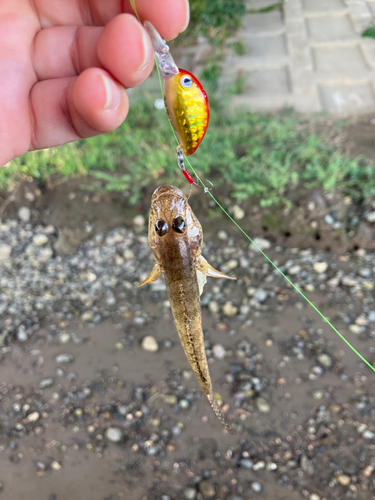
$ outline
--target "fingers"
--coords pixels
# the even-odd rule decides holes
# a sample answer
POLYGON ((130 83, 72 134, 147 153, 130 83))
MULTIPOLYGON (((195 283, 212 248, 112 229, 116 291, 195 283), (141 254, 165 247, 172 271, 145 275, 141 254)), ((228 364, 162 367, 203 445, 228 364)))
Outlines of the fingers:
POLYGON ((37 149, 55 146, 79 139, 96 135, 114 130, 125 120, 129 105, 125 89, 117 82, 103 69, 92 68, 84 71, 79 77, 63 78, 52 80, 46 80, 38 83, 32 88, 30 107, 32 111, 34 124, 34 131, 30 149, 37 149))
POLYGON ((105 28, 80 26, 79 27, 61 26, 42 30, 35 38, 33 57, 35 70, 39 80, 62 78, 70 76, 76 76, 89 67, 101 67, 110 73, 121 83, 127 87, 133 87, 143 82, 150 75, 153 65, 153 51, 151 42, 145 30, 135 18, 127 13, 114 17, 105 28))

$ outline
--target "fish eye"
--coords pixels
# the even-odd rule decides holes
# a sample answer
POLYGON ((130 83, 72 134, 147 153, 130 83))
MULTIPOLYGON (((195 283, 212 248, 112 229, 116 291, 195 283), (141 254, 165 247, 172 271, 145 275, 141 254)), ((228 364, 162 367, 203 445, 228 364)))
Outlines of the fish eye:
POLYGON ((184 220, 180 215, 173 220, 172 227, 173 230, 178 233, 184 233, 185 231, 185 222, 184 220))
POLYGON ((155 225, 155 230, 160 237, 164 236, 168 231, 168 224, 163 220, 157 220, 156 224, 155 225))
POLYGON ((193 83, 193 81, 191 77, 187 75, 183 75, 180 80, 182 86, 187 89, 192 87, 193 83))

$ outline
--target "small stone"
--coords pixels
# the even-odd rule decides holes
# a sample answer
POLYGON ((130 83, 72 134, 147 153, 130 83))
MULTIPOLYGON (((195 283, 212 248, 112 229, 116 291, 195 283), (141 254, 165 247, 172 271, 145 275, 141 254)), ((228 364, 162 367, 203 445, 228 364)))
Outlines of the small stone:
MULTIPOLYGON (((209 311, 214 315, 218 314, 220 309, 219 304, 215 301, 210 301, 209 305, 208 306, 209 311)), ((374 320, 375 322, 375 319, 374 320)))
POLYGON ((193 500, 195 499, 197 494, 197 490, 194 488, 186 488, 184 491, 184 497, 188 500, 193 500))
POLYGON ((30 220, 31 212, 29 208, 27 207, 20 207, 18 211, 18 216, 21 221, 25 222, 29 222, 30 220))
POLYGON ((61 468, 61 466, 59 462, 55 461, 54 460, 51 464, 51 468, 56 471, 59 471, 61 468))
POLYGON ((267 413, 270 412, 270 408, 271 410, 269 403, 262 397, 258 397, 260 398, 257 398, 256 402, 258 410, 263 413, 267 413))
POLYGON ((126 249, 123 254, 125 259, 127 260, 131 260, 134 259, 135 256, 133 251, 130 249, 126 249))
POLYGON ((224 359, 226 355, 226 351, 224 347, 220 344, 215 344, 212 349, 212 351, 214 358, 218 360, 222 360, 224 359))
POLYGON ((346 475, 340 475, 337 477, 338 483, 344 486, 348 486, 350 484, 351 480, 350 476, 346 475))
POLYGON ((218 239, 222 241, 226 241, 228 239, 228 235, 226 231, 222 230, 220 230, 217 234, 218 239))
POLYGON ((70 354, 65 353, 61 353, 63 354, 60 354, 55 357, 55 361, 60 364, 64 364, 73 362, 74 360, 74 356, 70 354))
POLYGON ((358 283, 358 281, 352 277, 348 276, 343 276, 341 280, 341 284, 345 286, 352 287, 357 285, 358 283))
POLYGON ((367 280, 362 283, 362 287, 367 291, 371 291, 373 290, 375 285, 374 284, 372 281, 369 281, 367 280))
POLYGON ((364 326, 368 325, 368 320, 364 315, 360 315, 362 316, 357 317, 355 321, 356 324, 360 326, 364 326))
POLYGON ((269 240, 262 238, 258 238, 258 237, 253 239, 253 244, 250 245, 251 250, 258 252, 260 250, 264 251, 265 250, 269 249, 271 247, 271 243, 269 240))
POLYGON ((138 215, 133 218, 133 225, 139 228, 141 228, 145 226, 146 220, 144 216, 142 215, 138 215))
POLYGON ((173 406, 175 406, 177 403, 177 396, 173 395, 166 395, 165 398, 165 402, 170 405, 173 406))
POLYGON ((185 399, 183 399, 179 401, 179 405, 181 409, 187 409, 189 406, 189 401, 185 399))
POLYGON ((305 286, 305 290, 311 293, 315 291, 315 288, 313 284, 306 284, 305 286))
POLYGON ((156 340, 153 336, 147 336, 143 338, 142 342, 141 346, 142 345, 143 350, 150 352, 157 352, 159 348, 158 344, 156 340))
POLYGON ((358 273, 359 273, 359 275, 365 278, 370 278, 371 276, 371 269, 369 268, 361 268, 358 273))
POLYGON ((327 368, 330 368, 332 365, 332 360, 331 358, 328 354, 324 353, 322 354, 320 354, 317 358, 320 364, 327 368))
POLYGON ((241 459, 240 464, 243 467, 249 470, 252 469, 253 465, 253 463, 251 459, 241 459))
POLYGON ((368 314, 368 318, 369 322, 375 322, 375 310, 371 311, 368 314))
POLYGON ((375 211, 371 212, 370 212, 365 215, 366 220, 371 223, 374 222, 375 222, 375 211))
POLYGON ((110 427, 106 430, 105 434, 106 440, 107 438, 110 442, 117 443, 121 441, 123 437, 123 435, 120 429, 115 427, 110 427))
POLYGON ((254 298, 257 302, 262 303, 266 300, 268 296, 268 292, 265 290, 261 288, 255 291, 254 298))
POLYGON ((44 234, 36 234, 33 238, 33 244, 37 246, 41 246, 45 245, 49 241, 47 236, 44 234))
POLYGON ((327 270, 328 266, 327 262, 315 262, 313 266, 315 272, 319 274, 321 274, 325 272, 327 270))
POLYGON ((35 422, 39 420, 40 416, 38 412, 32 412, 27 416, 27 420, 30 424, 31 423, 35 422))
POLYGON ((94 311, 85 311, 81 316, 82 321, 87 322, 89 322, 93 320, 94 316, 95 316, 94 311))
POLYGON ((234 269, 238 267, 238 261, 236 259, 232 259, 230 260, 224 264, 223 269, 224 267, 226 271, 229 271, 234 269))
POLYGON ((224 314, 228 317, 232 317, 236 315, 239 309, 230 302, 226 302, 222 308, 224 314))
POLYGON ((368 430, 367 430, 363 432, 362 436, 366 439, 374 439, 375 435, 372 431, 368 430))
POLYGON ((312 461, 307 457, 304 454, 301 458, 300 463, 301 469, 311 475, 314 473, 314 465, 312 461))
POLYGON ((310 495, 309 500, 321 500, 321 497, 318 495, 314 493, 310 495))
POLYGON ((358 325, 354 324, 353 324, 349 326, 349 330, 354 334, 359 335, 362 331, 362 327, 358 325))
POLYGON ((265 463, 264 461, 260 461, 255 464, 254 463, 253 470, 256 471, 266 468, 265 467, 265 463))
POLYGON ((295 275, 300 274, 301 270, 301 266, 299 265, 294 265, 288 269, 288 273, 291 275, 295 275))
POLYGON ((234 219, 240 220, 244 218, 245 214, 245 212, 242 208, 237 205, 234 205, 232 209, 232 212, 234 219))
POLYGON ((324 392, 321 390, 315 390, 312 395, 314 399, 319 400, 323 398, 324 396, 324 392))
POLYGON ((252 490, 257 493, 260 493, 262 489, 261 483, 259 482, 253 482, 251 485, 252 490))
POLYGON ((26 342, 28 339, 28 335, 24 326, 25 325, 21 325, 18 330, 17 333, 17 340, 21 342, 26 342))
POLYGON ((11 253, 12 248, 10 245, 6 244, 0 244, 0 263, 6 262, 9 258, 11 253))
POLYGON ((201 494, 202 494, 204 498, 212 498, 215 494, 215 489, 213 485, 210 481, 206 480, 204 480, 199 483, 199 490, 201 494))
POLYGON ((47 379, 40 380, 39 387, 43 389, 46 388, 51 387, 53 385, 54 381, 52 378, 47 378, 47 379))

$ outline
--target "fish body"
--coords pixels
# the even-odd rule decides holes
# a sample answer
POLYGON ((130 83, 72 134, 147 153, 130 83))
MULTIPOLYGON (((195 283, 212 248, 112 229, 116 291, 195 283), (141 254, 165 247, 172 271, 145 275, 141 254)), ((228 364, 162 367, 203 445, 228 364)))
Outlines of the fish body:
POLYGON ((165 281, 173 315, 180 340, 189 363, 209 401, 216 416, 230 433, 230 428, 214 396, 205 352, 200 303, 200 288, 204 288, 198 279, 199 275, 233 279, 212 268, 201 255, 203 236, 201 225, 192 211, 185 196, 178 188, 171 186, 162 186, 155 191, 152 197, 149 224, 149 243, 154 255, 156 263, 148 278, 138 286, 157 280, 164 271, 165 281))
POLYGON ((144 25, 151 38, 156 58, 160 72, 163 78, 163 89, 165 105, 169 118, 176 133, 183 152, 186 156, 193 154, 200 144, 207 130, 209 119, 209 105, 207 95, 203 87, 197 78, 186 70, 178 68, 174 60, 169 51, 169 47, 150 22, 145 21, 144 25))

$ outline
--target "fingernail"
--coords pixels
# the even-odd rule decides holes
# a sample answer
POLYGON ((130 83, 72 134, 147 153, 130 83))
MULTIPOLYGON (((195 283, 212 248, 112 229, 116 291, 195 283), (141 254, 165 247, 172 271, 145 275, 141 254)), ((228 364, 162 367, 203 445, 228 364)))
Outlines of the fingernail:
POLYGON ((184 26, 181 31, 181 33, 185 31, 187 28, 189 24, 190 20, 190 9, 189 0, 185 0, 186 10, 186 22, 184 26))
POLYGON ((117 86, 107 75, 101 74, 102 79, 104 84, 106 96, 106 102, 104 106, 104 110, 117 110, 120 104, 121 100, 121 95, 119 90, 117 86))
POLYGON ((142 43, 144 51, 144 59, 142 63, 138 69, 138 71, 144 70, 149 64, 150 63, 151 53, 150 41, 146 31, 141 25, 139 25, 142 35, 142 43))

